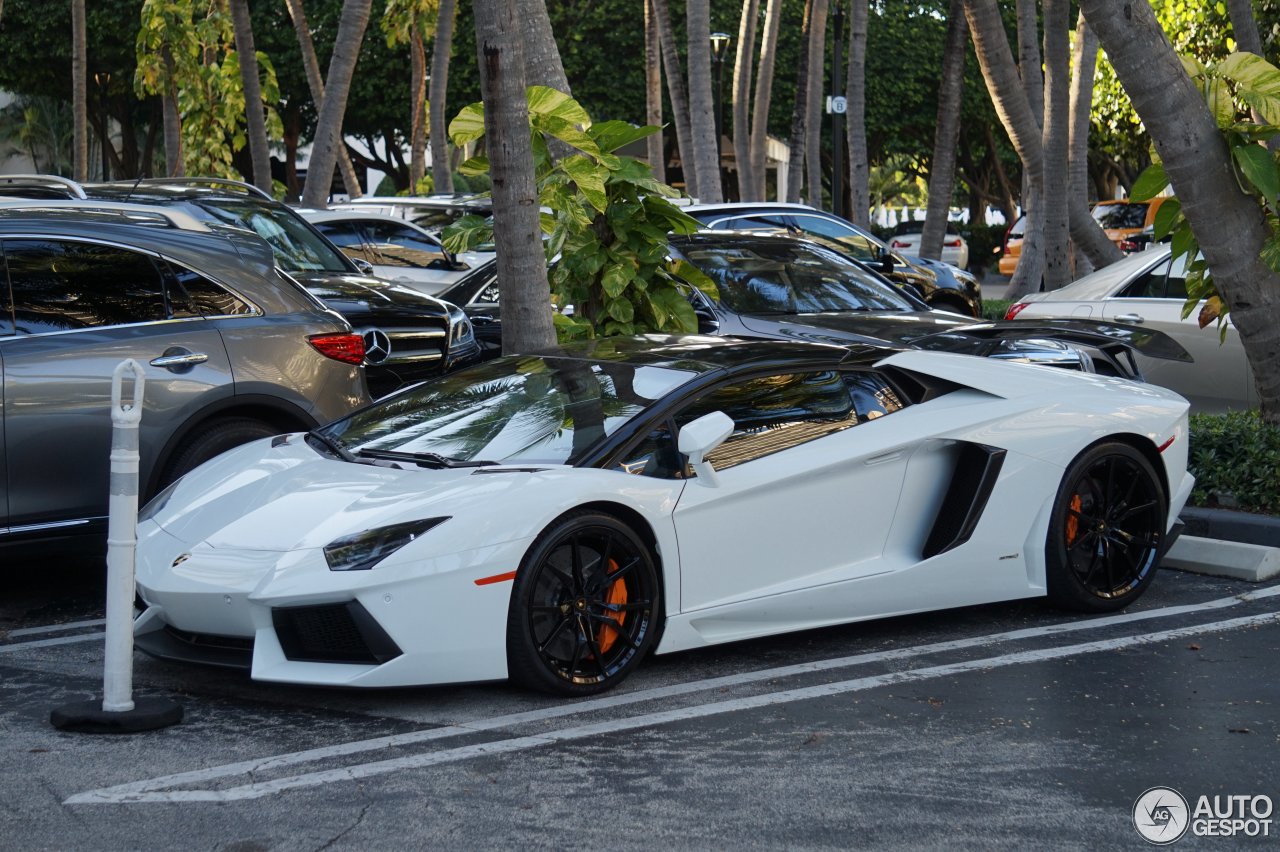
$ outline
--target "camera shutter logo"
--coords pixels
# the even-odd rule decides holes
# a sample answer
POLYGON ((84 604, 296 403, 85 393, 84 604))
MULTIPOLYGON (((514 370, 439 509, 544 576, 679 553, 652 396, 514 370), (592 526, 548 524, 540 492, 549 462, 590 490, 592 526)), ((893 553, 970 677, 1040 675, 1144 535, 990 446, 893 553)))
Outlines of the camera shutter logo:
POLYGON ((1146 841, 1156 845, 1166 845, 1174 843, 1186 833, 1190 820, 1190 812, 1185 798, 1174 789, 1166 787, 1153 787, 1144 792, 1134 803, 1132 817, 1135 828, 1146 841))

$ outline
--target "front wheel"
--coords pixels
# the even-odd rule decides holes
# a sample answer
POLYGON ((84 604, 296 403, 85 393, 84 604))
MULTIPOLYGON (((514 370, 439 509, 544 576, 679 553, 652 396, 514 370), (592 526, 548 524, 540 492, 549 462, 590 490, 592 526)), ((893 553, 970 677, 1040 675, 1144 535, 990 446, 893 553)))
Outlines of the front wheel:
POLYGON ((1058 490, 1046 544, 1046 580, 1050 601, 1061 607, 1087 612, 1103 612, 1121 609, 1140 597, 1154 579, 1164 540, 1167 514, 1167 501, 1161 481, 1149 461, 1137 449, 1125 443, 1107 442, 1092 446, 1071 464, 1058 490))
POLYGON ((576 697, 598 693, 616 686, 633 670, 654 642, 660 605, 660 589, 654 555, 633 529, 609 514, 582 510, 559 519, 538 537, 522 562, 514 582, 507 626, 507 649, 510 678, 528 688, 576 697))
POLYGON ((265 422, 247 417, 226 417, 213 420, 199 428, 182 443, 166 467, 160 482, 160 487, 166 486, 205 462, 224 452, 254 440, 279 434, 281 430, 265 422))

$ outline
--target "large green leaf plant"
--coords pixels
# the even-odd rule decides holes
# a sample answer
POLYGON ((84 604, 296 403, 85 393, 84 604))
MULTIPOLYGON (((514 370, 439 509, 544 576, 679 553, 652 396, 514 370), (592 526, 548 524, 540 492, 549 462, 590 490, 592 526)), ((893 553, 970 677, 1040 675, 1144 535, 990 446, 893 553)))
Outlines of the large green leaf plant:
MULTIPOLYGON (((1280 275, 1280 164, 1267 142, 1280 134, 1280 69, 1253 53, 1237 52, 1209 65, 1187 55, 1182 56, 1183 66, 1202 91, 1229 148, 1236 178, 1241 190, 1255 198, 1263 211, 1272 234, 1262 250, 1261 259, 1280 275)), ((1170 238, 1173 261, 1187 256, 1186 283, 1188 297, 1181 313, 1185 320, 1203 301, 1197 319, 1201 328, 1217 320, 1222 341, 1226 336, 1229 305, 1222 299, 1177 198, 1169 198, 1159 207, 1153 225, 1155 239, 1170 238)), ((1134 183, 1130 196, 1135 201, 1149 200, 1163 191, 1169 182, 1162 163, 1157 161, 1147 168, 1134 183)))
MULTIPOLYGON (((549 277, 553 299, 561 307, 573 306, 572 316, 558 312, 555 319, 560 339, 649 333, 688 333, 697 331, 697 318, 683 288, 694 285, 715 299, 714 284, 689 263, 668 257, 668 234, 694 232, 700 225, 671 202, 678 191, 654 179, 649 165, 616 151, 661 129, 657 127, 635 127, 622 121, 593 122, 575 99, 551 88, 534 86, 527 91, 537 186, 545 248, 551 266, 549 277)), ((492 240, 492 222, 474 215, 463 217, 443 231, 445 248, 457 253, 492 240)), ((464 108, 449 125, 450 138, 460 147, 484 137, 483 104, 476 103, 464 108)), ((468 177, 489 173, 488 158, 479 155, 463 163, 459 171, 468 177)))

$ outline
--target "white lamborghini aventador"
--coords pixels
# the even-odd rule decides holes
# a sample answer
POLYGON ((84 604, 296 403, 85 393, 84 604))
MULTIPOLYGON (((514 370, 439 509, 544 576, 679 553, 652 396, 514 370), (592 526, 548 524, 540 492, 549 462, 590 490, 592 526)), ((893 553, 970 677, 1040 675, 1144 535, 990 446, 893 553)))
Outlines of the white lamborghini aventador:
POLYGON ((601 691, 621 682, 650 650, 657 653, 891 615, 1044 595, 1064 606, 1090 612, 1122 608, 1141 595, 1153 579, 1193 480, 1187 472, 1187 403, 1171 391, 1126 380, 937 352, 688 337, 599 340, 539 355, 502 358, 393 395, 319 430, 250 443, 203 465, 154 498, 139 524, 138 591, 147 607, 136 623, 137 646, 158 657, 245 667, 260 680, 353 686, 383 686, 502 679, 572 696, 601 691))

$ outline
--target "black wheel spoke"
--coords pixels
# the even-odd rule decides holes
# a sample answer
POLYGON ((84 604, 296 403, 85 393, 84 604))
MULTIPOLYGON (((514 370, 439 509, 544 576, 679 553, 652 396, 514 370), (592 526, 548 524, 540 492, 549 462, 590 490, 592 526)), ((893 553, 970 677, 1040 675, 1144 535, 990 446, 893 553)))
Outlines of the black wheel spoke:
POLYGON ((574 593, 573 579, 561 569, 547 562, 546 569, 561 582, 564 592, 570 596, 574 593))
POLYGON ((597 564, 600 568, 599 574, 600 580, 596 588, 602 592, 610 587, 610 582, 612 578, 609 573, 609 562, 614 540, 612 536, 608 536, 605 540, 605 545, 599 556, 597 564))
POLYGON ((546 650, 550 645, 559 635, 565 626, 573 620, 571 616, 566 615, 553 629, 543 642, 538 646, 537 650, 539 654, 544 654, 546 650))
POLYGON ((581 621, 582 620, 578 619, 578 634, 575 638, 573 655, 568 667, 567 671, 570 678, 574 676, 581 658, 582 652, 586 644, 584 639, 581 621))
POLYGON ((1122 523, 1143 512, 1149 510, 1157 505, 1153 499, 1149 501, 1136 506, 1128 507, 1119 517, 1116 523, 1122 523))
POLYGON ((638 556, 634 556, 626 563, 620 566, 618 570, 609 575, 610 585, 615 582, 621 579, 641 564, 641 558, 638 556))
POLYGON ((604 656, 599 644, 592 632, 587 632, 587 641, 594 657, 601 677, 607 677, 607 672, 605 667, 604 656))
POLYGON ((1073 551, 1085 544, 1096 540, 1096 532, 1091 529, 1081 535, 1072 543, 1068 545, 1068 551, 1073 551))
POLYGON ((562 605, 538 604, 530 605, 530 610, 534 612, 562 612, 562 605))
POLYGON ((584 576, 581 549, 580 536, 575 535, 571 540, 570 544, 571 552, 571 567, 573 580, 575 584, 572 591, 576 594, 582 594, 585 590, 584 576))

